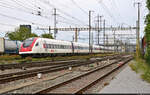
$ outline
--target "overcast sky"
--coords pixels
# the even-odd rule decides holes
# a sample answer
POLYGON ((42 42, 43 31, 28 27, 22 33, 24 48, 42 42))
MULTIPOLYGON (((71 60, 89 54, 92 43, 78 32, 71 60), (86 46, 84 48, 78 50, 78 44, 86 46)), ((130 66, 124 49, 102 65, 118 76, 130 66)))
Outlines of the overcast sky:
MULTIPOLYGON (((140 1, 141 3, 141 32, 141 37, 143 36, 144 22, 145 15, 147 14, 147 10, 145 6, 147 6, 145 4, 146 0, 0 0, 0 37, 3 37, 7 31, 12 31, 21 24, 30 24, 34 27, 32 32, 36 33, 39 35, 43 33, 48 33, 48 31, 42 31, 35 29, 38 27, 45 27, 49 26, 53 27, 54 25, 54 18, 53 13, 55 7, 57 10, 57 18, 58 24, 57 22, 57 27, 86 27, 88 24, 88 11, 91 10, 95 12, 92 12, 92 26, 95 26, 96 17, 98 14, 103 16, 103 19, 107 20, 106 21, 106 25, 107 27, 114 26, 121 26, 119 25, 128 26, 134 26, 136 25, 137 15, 137 6, 138 5, 134 6, 134 2, 136 2, 140 1), (37 15, 38 11, 40 11, 42 16, 37 15)), ((59 32, 57 35, 57 39, 61 40, 65 40, 72 41, 72 37, 74 34, 74 32, 59 32)), ((80 32, 80 38, 88 38, 88 32, 80 32)), ((78 41, 81 42, 88 42, 88 40, 82 39, 78 41)), ((121 32, 124 33, 131 33, 131 31, 123 31, 121 32)), ((94 32, 94 35, 96 35, 96 32, 94 32)), ((118 33, 121 33, 119 30, 118 33)), ((111 35, 111 31, 107 31, 110 32, 111 35)))

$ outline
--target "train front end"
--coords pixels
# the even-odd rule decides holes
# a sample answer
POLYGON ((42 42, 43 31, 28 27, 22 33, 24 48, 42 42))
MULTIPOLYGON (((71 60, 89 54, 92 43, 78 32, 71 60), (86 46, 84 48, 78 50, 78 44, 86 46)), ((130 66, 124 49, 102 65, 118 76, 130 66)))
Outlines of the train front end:
POLYGON ((19 52, 20 55, 29 55, 33 54, 34 50, 33 52, 34 45, 36 41, 38 38, 28 38, 30 39, 26 39, 22 44, 19 52))

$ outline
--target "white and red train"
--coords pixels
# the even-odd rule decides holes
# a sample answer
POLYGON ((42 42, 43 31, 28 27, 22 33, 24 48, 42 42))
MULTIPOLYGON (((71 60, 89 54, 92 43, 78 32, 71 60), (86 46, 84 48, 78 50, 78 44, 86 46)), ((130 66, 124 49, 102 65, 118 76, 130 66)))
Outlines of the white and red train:
MULTIPOLYGON (((50 56, 60 55, 64 55, 81 54, 88 54, 89 52, 89 44, 80 43, 74 42, 65 41, 50 39, 45 38, 41 38, 37 37, 38 38, 30 38, 24 41, 22 45, 21 46, 19 53, 19 54, 23 56, 34 55, 40 55, 45 56, 52 55, 50 56)), ((109 49, 110 50, 106 49, 108 50, 105 49, 101 46, 93 45, 92 48, 92 53, 100 53, 109 52, 113 52, 113 50, 109 49)))

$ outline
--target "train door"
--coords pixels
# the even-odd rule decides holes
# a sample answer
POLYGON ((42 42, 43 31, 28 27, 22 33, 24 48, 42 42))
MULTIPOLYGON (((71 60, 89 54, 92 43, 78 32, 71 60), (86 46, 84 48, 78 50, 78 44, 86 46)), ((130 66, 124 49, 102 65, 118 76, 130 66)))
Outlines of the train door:
MULTIPOLYGON (((42 44, 43 44, 44 48, 44 52, 47 53, 48 53, 48 45, 46 41, 44 40, 42 44)), ((42 41, 41 40, 41 42, 42 42, 42 41)))

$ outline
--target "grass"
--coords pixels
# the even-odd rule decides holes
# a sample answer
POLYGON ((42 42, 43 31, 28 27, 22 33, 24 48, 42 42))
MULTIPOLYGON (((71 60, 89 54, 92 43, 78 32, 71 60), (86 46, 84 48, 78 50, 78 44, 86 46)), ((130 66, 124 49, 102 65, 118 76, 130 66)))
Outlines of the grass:
POLYGON ((150 83, 150 66, 145 62, 146 61, 142 59, 138 59, 133 61, 132 60, 131 64, 128 65, 131 67, 132 71, 133 69, 137 74, 138 72, 141 76, 141 78, 149 83, 150 83))
POLYGON ((18 55, 1 55, 0 58, 0 64, 5 64, 20 63, 28 63, 32 62, 47 61, 53 61, 68 60, 83 59, 89 60, 91 57, 100 57, 108 55, 114 55, 112 54, 92 54, 88 55, 82 55, 74 56, 70 56, 60 57, 62 56, 52 57, 38 58, 27 57, 24 59, 20 57, 22 56, 18 55))

